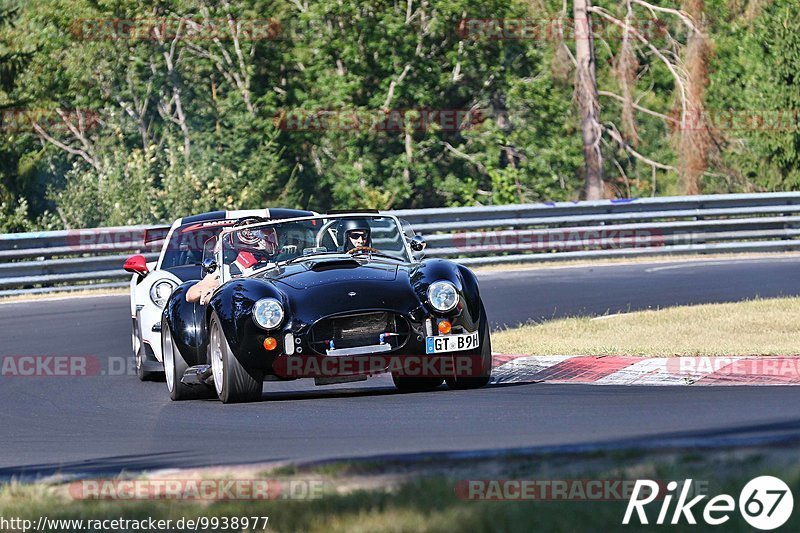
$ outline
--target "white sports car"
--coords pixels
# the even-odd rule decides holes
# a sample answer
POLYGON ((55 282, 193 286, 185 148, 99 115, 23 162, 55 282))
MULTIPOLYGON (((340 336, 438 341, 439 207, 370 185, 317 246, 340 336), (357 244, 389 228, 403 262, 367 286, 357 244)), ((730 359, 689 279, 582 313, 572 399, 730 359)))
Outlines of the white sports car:
POLYGON ((141 253, 130 257, 123 266, 124 270, 133 274, 130 284, 130 310, 132 322, 132 344, 138 377, 143 381, 160 378, 164 372, 161 343, 161 328, 163 307, 173 290, 184 282, 202 279, 203 246, 208 239, 217 236, 223 228, 233 225, 237 220, 247 217, 259 217, 265 219, 280 219, 314 215, 313 212, 281 208, 275 209, 224 211, 210 212, 177 219, 170 227, 153 228, 145 232, 145 245, 164 240, 158 260, 149 263, 141 253))

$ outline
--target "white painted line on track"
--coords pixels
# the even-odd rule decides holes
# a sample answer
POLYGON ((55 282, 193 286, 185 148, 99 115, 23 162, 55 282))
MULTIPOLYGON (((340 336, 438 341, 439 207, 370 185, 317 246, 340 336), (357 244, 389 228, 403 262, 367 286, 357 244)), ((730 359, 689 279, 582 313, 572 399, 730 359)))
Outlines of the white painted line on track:
POLYGON ((729 258, 721 257, 708 258, 696 257, 675 259, 654 257, 650 260, 607 262, 572 264, 566 264, 560 265, 555 262, 545 262, 535 263, 503 269, 498 266, 488 266, 492 270, 479 270, 484 266, 475 266, 473 272, 479 277, 493 277, 511 274, 523 274, 533 272, 543 272, 549 270, 600 268, 623 267, 656 265, 645 269, 646 272, 676 268, 684 268, 701 265, 720 265, 727 264, 769 262, 797 262, 800 258, 800 254, 791 252, 775 258, 776 253, 771 255, 767 254, 744 258, 740 257, 733 257, 729 258))
POLYGON ((668 358, 647 358, 633 364, 616 372, 597 380, 594 384, 607 385, 685 385, 692 382, 681 376, 673 374, 668 371, 668 358))
POLYGON ((514 359, 493 369, 491 383, 513 383, 529 381, 531 377, 538 373, 575 356, 565 355, 559 356, 527 356, 514 359))
POLYGON ((703 266, 715 266, 757 263, 768 261, 769 262, 796 262, 796 259, 788 258, 770 258, 739 258, 706 260, 706 261, 699 260, 687 261, 681 264, 676 264, 653 267, 644 270, 649 273, 666 270, 670 270, 703 266))
POLYGON ((631 313, 613 313, 615 314, 611 314, 603 315, 591 318, 592 321, 603 320, 618 317, 629 314, 631 313))
POLYGON ((86 294, 69 296, 59 296, 25 299, 19 300, 9 299, 9 301, 4 301, 0 300, 0 305, 27 304, 41 302, 47 302, 82 299, 95 298, 118 297, 129 297, 129 294, 125 293, 109 293, 111 294, 84 295, 86 294))

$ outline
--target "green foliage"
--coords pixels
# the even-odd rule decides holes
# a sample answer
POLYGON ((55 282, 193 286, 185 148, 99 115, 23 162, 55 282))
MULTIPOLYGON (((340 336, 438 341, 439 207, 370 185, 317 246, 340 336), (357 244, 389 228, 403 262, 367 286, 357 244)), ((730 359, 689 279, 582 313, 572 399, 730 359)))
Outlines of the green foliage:
POLYGON ((0 204, 0 232, 3 233, 29 231, 33 229, 33 225, 29 219, 28 210, 28 205, 26 199, 22 199, 15 205, 8 205, 4 202, 0 204))
MULTIPOLYGON (((547 20, 561 12, 561 1, 485 0, 437 0, 425 3, 258 0, 240 0, 224 3, 190 0, 154 3, 143 0, 9 0, 0 7, 0 109, 34 109, 44 131, 28 127, 0 129, 0 228, 71 227, 154 222, 212 209, 282 206, 318 209, 367 207, 379 209, 530 202, 577 199, 581 185, 582 151, 572 93, 573 67, 565 48, 545 39, 492 39, 463 35, 462 18, 547 20), (222 38, 118 38, 108 20, 178 20, 216 22, 222 38), (241 22, 277 20, 281 31, 273 38, 233 42, 227 18, 241 22), (393 110, 407 119, 395 127, 375 126, 393 110), (441 112, 464 116, 469 118, 457 128, 441 117, 441 112), (300 128, 280 121, 289 115, 309 118, 300 128), (357 127, 348 126, 345 117, 363 117, 357 127), (68 112, 69 126, 56 112, 68 112)), ((707 0, 708 29, 715 48, 708 98, 709 109, 800 110, 800 94, 795 90, 800 61, 797 5, 789 0, 772 1, 745 18, 741 1, 707 0)), ((703 187, 706 191, 785 190, 800 187, 799 134, 796 130, 723 132, 719 137, 721 151, 703 187)), ((620 196, 681 193, 676 172, 659 170, 654 177, 649 166, 609 142, 602 147, 610 189, 620 196)), ((635 98, 643 106, 668 116, 674 104, 674 81, 665 66, 651 54, 639 54, 635 98)), ((655 161, 678 167, 670 129, 662 118, 637 112, 638 150, 655 161)), ((620 92, 613 68, 620 40, 597 41, 598 85, 602 91, 620 92)), ((605 124, 619 120, 620 101, 600 96, 601 116, 605 124)), ((679 19, 663 15, 673 35, 686 38, 679 19)), ((602 8, 621 17, 619 2, 597 1, 602 8)))
POLYGON ((797 89, 800 77, 800 5, 790 0, 778 0, 764 4, 758 17, 753 20, 742 20, 731 23, 731 32, 718 40, 716 70, 713 75, 712 91, 709 96, 715 109, 722 111, 715 122, 721 127, 730 147, 725 155, 729 165, 737 170, 742 179, 757 189, 767 191, 798 190, 800 185, 800 93, 797 89), (724 110, 734 110, 734 115, 725 114, 724 110))

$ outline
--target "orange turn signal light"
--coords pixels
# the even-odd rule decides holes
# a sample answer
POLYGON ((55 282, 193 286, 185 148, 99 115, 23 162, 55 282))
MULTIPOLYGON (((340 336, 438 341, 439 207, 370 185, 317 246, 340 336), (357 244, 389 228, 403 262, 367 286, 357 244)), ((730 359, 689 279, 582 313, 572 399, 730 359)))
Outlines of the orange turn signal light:
POLYGON ((278 343, 276 339, 272 337, 266 337, 263 343, 264 348, 268 351, 272 351, 276 348, 278 343))
POLYGON ((452 326, 450 322, 446 320, 444 320, 438 323, 438 330, 440 334, 445 335, 450 333, 452 328, 452 326))

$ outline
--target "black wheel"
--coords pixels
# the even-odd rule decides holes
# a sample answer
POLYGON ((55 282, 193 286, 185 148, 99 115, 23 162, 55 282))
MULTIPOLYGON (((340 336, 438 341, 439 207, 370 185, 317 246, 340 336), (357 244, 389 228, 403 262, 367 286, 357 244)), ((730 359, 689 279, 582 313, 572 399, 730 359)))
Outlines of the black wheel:
POLYGON ((188 366, 179 350, 174 342, 170 328, 166 320, 162 319, 162 345, 165 374, 165 379, 170 396, 173 401, 187 400, 208 398, 213 396, 213 389, 205 385, 200 384, 194 385, 184 384, 181 380, 188 366))
POLYGON ((165 375, 159 370, 152 370, 153 367, 157 368, 160 366, 155 357, 148 357, 145 345, 139 335, 137 320, 133 318, 132 345, 134 355, 136 374, 140 381, 160 381, 165 375))
POLYGON ((255 369, 247 369, 241 365, 230 348, 220 325, 218 317, 214 313, 211 320, 209 331, 209 355, 214 381, 214 386, 219 399, 224 403, 237 403, 261 400, 263 380, 263 371, 255 369))
MULTIPOLYGON (((461 377, 455 376, 444 379, 450 389, 461 390, 481 388, 489 383, 491 377, 492 363, 492 357, 491 342, 488 323, 483 306, 481 306, 481 316, 484 317, 482 325, 482 334, 481 351, 479 355, 477 354, 465 356, 470 358, 470 375, 466 377, 461 377), (477 364, 477 368, 473 369, 477 364)), ((454 368, 461 368, 455 360, 454 360, 454 368)), ((454 359, 460 356, 456 353, 454 359)))
POLYGON ((140 347, 135 354, 135 360, 136 372, 138 377, 140 381, 156 381, 158 377, 158 372, 150 372, 145 370, 144 358, 143 349, 144 351, 143 345, 140 344, 140 347))
POLYGON ((138 328, 137 321, 134 317, 132 321, 133 325, 132 330, 132 348, 134 355, 135 364, 137 377, 138 377, 140 381, 147 381, 147 377, 143 367, 143 356, 142 352, 143 348, 143 344, 138 335, 138 328))
POLYGON ((392 376, 394 384, 398 390, 406 392, 429 391, 437 388, 443 383, 444 379, 442 378, 435 378, 403 377, 393 373, 392 376))

